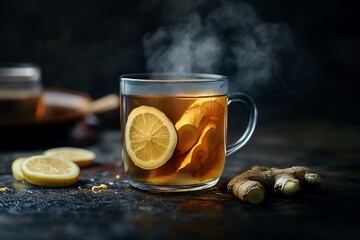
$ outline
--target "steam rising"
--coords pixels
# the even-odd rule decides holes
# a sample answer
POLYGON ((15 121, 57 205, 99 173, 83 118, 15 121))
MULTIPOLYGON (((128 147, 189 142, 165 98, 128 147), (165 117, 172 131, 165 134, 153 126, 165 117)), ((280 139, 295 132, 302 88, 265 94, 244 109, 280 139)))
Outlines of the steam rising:
POLYGON ((208 27, 203 25, 200 16, 196 13, 191 15, 184 21, 172 27, 165 28, 161 28, 155 33, 146 35, 144 39, 145 54, 146 54, 148 61, 148 67, 149 71, 160 72, 174 72, 178 73, 189 72, 214 72, 218 71, 221 56, 223 49, 221 41, 214 31, 211 31, 208 27))
POLYGON ((153 72, 195 72, 216 73, 230 76, 232 89, 240 90, 245 92, 258 93, 260 89, 272 84, 280 83, 287 88, 294 90, 294 86, 281 80, 284 70, 281 65, 285 61, 298 64, 301 59, 289 59, 289 56, 297 56, 289 29, 286 25, 261 22, 254 9, 248 3, 225 3, 202 19, 198 13, 193 13, 186 18, 174 25, 160 28, 155 32, 147 34, 144 38, 144 47, 148 71, 153 72))

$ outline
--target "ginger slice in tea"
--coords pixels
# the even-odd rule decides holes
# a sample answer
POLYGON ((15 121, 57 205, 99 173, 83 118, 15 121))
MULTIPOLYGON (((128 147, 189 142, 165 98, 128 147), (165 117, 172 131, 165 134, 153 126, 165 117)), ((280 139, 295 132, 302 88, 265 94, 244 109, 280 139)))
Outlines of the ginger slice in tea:
POLYGON ((178 133, 178 141, 177 150, 182 154, 186 152, 192 148, 196 143, 205 126, 211 118, 223 116, 225 107, 223 103, 219 99, 214 97, 214 98, 199 99, 192 104, 188 108, 180 119, 175 125, 178 133))
POLYGON ((204 129, 200 137, 198 142, 194 145, 181 163, 179 164, 178 171, 184 171, 195 172, 201 168, 202 166, 211 155, 211 152, 219 146, 220 142, 220 136, 215 124, 214 122, 209 122, 204 129))
POLYGON ((209 117, 214 116, 219 116, 223 115, 225 107, 226 107, 225 102, 221 101, 218 97, 214 97, 212 98, 200 99, 196 101, 191 105, 190 105, 189 109, 200 106, 205 112, 205 115, 209 117))
POLYGON ((199 129, 205 113, 205 111, 199 106, 187 110, 183 115, 179 121, 175 124, 175 128, 177 129, 178 137, 178 139, 177 150, 182 154, 186 152, 197 142, 199 135, 199 129))

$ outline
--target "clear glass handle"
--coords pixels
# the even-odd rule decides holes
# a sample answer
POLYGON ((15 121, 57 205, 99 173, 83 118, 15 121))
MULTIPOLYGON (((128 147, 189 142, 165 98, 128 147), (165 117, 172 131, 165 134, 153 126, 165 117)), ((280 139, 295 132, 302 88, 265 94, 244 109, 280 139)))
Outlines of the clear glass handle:
POLYGON ((228 95, 228 105, 229 105, 233 102, 239 102, 243 103, 249 108, 250 112, 249 120, 248 123, 247 127, 245 131, 239 139, 234 143, 227 145, 226 154, 226 156, 228 156, 235 152, 245 145, 249 140, 254 131, 256 125, 257 119, 257 109, 255 104, 253 100, 247 95, 243 93, 235 92, 237 93, 232 93, 228 95))

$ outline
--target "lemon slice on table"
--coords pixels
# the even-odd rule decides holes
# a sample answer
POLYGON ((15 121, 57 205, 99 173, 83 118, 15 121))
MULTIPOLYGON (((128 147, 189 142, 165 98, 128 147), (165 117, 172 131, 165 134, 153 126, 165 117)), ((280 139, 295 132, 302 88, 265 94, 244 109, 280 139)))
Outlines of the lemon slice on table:
POLYGON ((73 162, 69 160, 42 155, 38 155, 40 156, 35 156, 25 159, 21 165, 21 169, 25 180, 32 184, 42 186, 55 187, 66 186, 71 185, 77 182, 80 172, 78 165, 73 162))
POLYGON ((178 138, 176 130, 173 124, 163 112, 155 108, 147 106, 141 106, 132 110, 128 117, 125 129, 125 147, 130 157, 134 164, 143 169, 151 170, 159 167, 165 164, 171 157, 176 147, 178 138))
POLYGON ((45 155, 54 157, 67 159, 72 161, 76 163, 79 167, 83 167, 88 166, 92 164, 96 156, 92 151, 87 150, 79 148, 67 147, 62 147, 58 148, 53 148, 45 151, 44 154, 45 155))
POLYGON ((15 159, 12 164, 12 168, 11 166, 13 177, 17 180, 24 180, 24 177, 21 169, 21 165, 25 159, 28 159, 25 157, 22 157, 15 159))

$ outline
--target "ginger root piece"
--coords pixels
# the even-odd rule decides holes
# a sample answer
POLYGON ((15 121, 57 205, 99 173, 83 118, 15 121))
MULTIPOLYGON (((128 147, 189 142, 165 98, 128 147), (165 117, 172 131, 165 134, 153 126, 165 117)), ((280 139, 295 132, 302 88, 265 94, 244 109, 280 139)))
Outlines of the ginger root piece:
POLYGON ((192 148, 184 160, 183 160, 178 168, 177 172, 183 171, 190 172, 195 172, 199 169, 200 169, 203 164, 208 158, 210 154, 209 148, 204 144, 198 143, 192 148))
POLYGON ((199 140, 191 149, 187 155, 178 168, 178 171, 186 169, 186 171, 194 172, 201 168, 202 164, 208 159, 212 151, 219 146, 220 142, 220 136, 216 127, 215 123, 209 122, 205 127, 199 138, 199 140))
POLYGON ((187 110, 181 118, 175 125, 175 127, 178 133, 178 139, 177 150, 179 150, 181 155, 187 151, 193 146, 194 146, 198 139, 199 135, 199 131, 203 122, 205 112, 198 106, 187 110))
POLYGON ((189 150, 195 145, 208 122, 213 118, 216 118, 223 115, 225 107, 217 98, 208 98, 204 99, 200 99, 191 104, 180 119, 175 125, 175 127, 178 133, 178 139, 177 150, 182 154, 189 150))
POLYGON ((279 192, 285 196, 292 196, 300 190, 300 186, 309 187, 316 187, 320 186, 321 182, 320 176, 308 168, 301 166, 295 166, 288 168, 281 169, 277 168, 271 168, 259 166, 253 166, 252 168, 234 177, 227 185, 228 190, 243 201, 253 204, 261 203, 264 199, 265 195, 265 188, 272 187, 275 192, 279 192))

